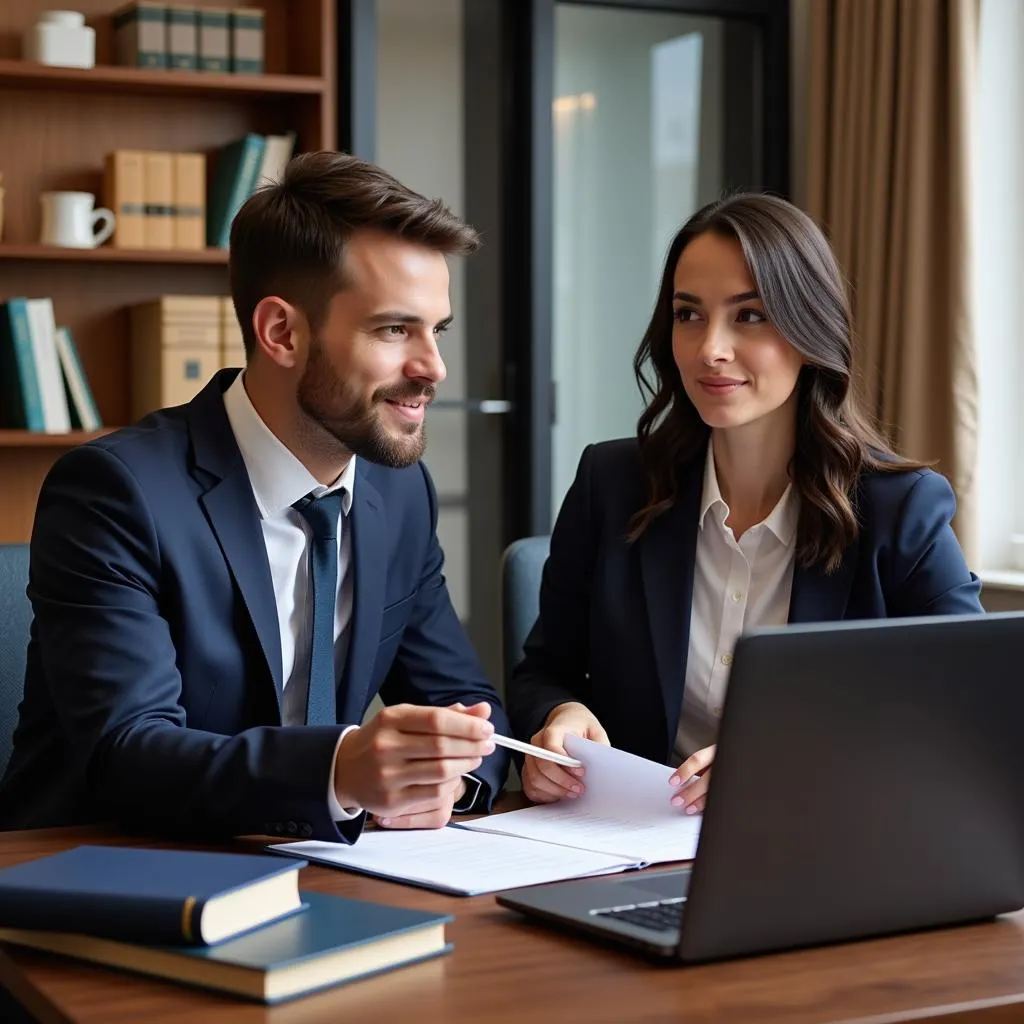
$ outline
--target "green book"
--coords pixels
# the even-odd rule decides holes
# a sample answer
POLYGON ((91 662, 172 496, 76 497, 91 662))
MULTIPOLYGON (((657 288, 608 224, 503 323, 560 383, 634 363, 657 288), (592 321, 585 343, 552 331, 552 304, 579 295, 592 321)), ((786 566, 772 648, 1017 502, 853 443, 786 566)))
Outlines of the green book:
POLYGON ((265 146, 264 136, 254 133, 249 133, 242 138, 226 146, 219 155, 215 174, 211 183, 207 207, 207 245, 211 247, 229 248, 231 223, 239 209, 255 188, 265 146))

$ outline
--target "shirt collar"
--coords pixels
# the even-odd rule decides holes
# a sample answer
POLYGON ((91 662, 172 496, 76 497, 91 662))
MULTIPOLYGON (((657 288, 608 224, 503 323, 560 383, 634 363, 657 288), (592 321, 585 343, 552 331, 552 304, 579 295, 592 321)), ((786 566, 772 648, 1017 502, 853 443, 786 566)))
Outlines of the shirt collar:
POLYGON ((323 486, 266 425, 250 401, 244 386, 244 371, 239 373, 224 394, 225 410, 246 468, 261 517, 265 519, 285 511, 301 498, 311 493, 316 497, 339 490, 342 494, 342 513, 347 516, 352 506, 355 476, 356 457, 352 456, 339 478, 329 487, 323 486))
MULTIPOLYGON (((763 521, 763 525, 784 545, 791 546, 795 538, 799 517, 799 496, 791 481, 770 513, 763 521)), ((729 508, 721 493, 717 477, 711 441, 709 441, 705 460, 702 495, 699 520, 699 527, 703 529, 708 511, 717 506, 720 511, 718 521, 721 526, 729 514, 729 508)))

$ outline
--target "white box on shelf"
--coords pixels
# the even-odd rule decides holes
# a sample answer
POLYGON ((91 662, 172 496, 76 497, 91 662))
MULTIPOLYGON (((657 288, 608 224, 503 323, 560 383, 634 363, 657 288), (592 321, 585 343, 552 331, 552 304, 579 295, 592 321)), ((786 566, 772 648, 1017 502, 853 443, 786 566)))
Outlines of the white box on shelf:
POLYGON ((25 59, 51 66, 82 68, 92 68, 95 64, 95 30, 85 24, 85 18, 82 13, 66 10, 42 11, 38 23, 26 30, 23 40, 23 55, 25 59))

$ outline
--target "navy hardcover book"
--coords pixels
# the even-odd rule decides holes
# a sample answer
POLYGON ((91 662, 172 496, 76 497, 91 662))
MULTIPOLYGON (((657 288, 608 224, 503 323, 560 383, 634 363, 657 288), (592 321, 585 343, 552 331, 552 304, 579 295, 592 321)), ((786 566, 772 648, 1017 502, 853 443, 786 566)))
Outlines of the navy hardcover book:
POLYGON ((212 947, 154 946, 123 943, 84 935, 0 928, 0 940, 241 996, 265 1003, 278 1002, 447 953, 452 947, 445 939, 445 926, 452 916, 303 891, 304 911, 212 947))
POLYGON ((222 941, 302 908, 298 887, 298 871, 306 862, 281 870, 281 860, 274 856, 105 846, 80 846, 64 852, 0 870, 0 926, 80 933, 138 942, 207 945, 222 941))

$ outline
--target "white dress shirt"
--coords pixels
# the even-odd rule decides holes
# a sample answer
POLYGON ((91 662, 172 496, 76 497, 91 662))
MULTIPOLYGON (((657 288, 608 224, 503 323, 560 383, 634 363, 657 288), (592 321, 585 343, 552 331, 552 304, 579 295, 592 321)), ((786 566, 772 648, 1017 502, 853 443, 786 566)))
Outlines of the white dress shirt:
POLYGON ((689 641, 683 702, 674 750, 676 765, 695 752, 716 742, 735 643, 743 631, 764 626, 784 625, 788 623, 799 514, 799 495, 790 484, 767 518, 747 530, 737 540, 726 522, 730 512, 719 488, 711 443, 706 456, 696 552, 689 641))
MULTIPOLYGON (((269 563, 280 630, 283 690, 281 708, 283 725, 304 725, 309 678, 313 608, 310 560, 311 529, 304 517, 291 506, 309 493, 316 497, 335 491, 342 491, 342 523, 338 533, 339 553, 334 638, 335 679, 340 678, 347 654, 353 599, 353 582, 349 517, 352 504, 356 459, 353 455, 338 480, 329 487, 322 486, 265 424, 248 398, 240 372, 224 394, 225 409, 250 480, 259 513, 269 563)), ((333 764, 326 795, 335 821, 349 820, 362 812, 358 809, 343 810, 335 797, 333 764)))

